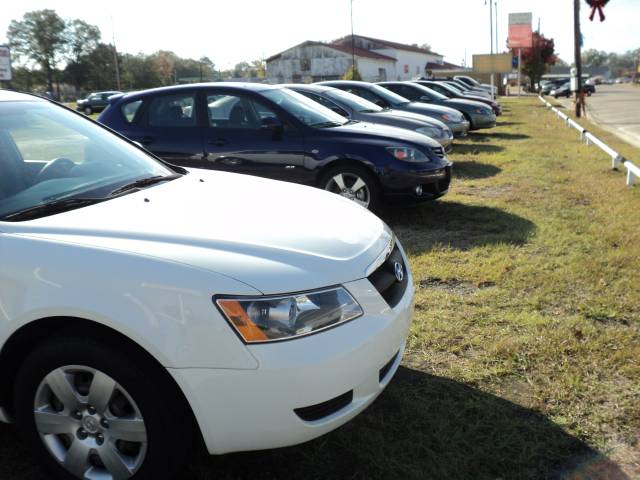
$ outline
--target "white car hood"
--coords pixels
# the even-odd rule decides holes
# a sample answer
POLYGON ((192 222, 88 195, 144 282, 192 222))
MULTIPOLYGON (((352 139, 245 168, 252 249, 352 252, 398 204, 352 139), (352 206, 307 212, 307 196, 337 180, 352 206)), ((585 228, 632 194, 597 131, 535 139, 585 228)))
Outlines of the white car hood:
POLYGON ((324 287, 364 278, 368 268, 387 247, 392 234, 383 222, 367 210, 344 198, 318 189, 245 175, 192 169, 190 174, 179 179, 95 205, 27 222, 4 223, 0 228, 8 233, 25 235, 130 253, 186 264, 192 267, 209 270, 241 281, 266 294, 298 291, 324 287))

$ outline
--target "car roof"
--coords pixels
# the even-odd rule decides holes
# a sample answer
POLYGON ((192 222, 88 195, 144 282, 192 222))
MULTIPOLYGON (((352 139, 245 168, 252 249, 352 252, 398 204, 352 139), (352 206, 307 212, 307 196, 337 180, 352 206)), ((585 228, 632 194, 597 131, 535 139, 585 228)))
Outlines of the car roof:
POLYGON ((280 87, 303 90, 311 92, 318 92, 318 93, 327 91, 334 90, 333 88, 327 85, 311 84, 281 84, 280 87))
POLYGON ((332 80, 330 81, 319 82, 316 84, 321 85, 327 86, 338 85, 342 85, 349 86, 347 85, 358 86, 368 86, 372 85, 371 83, 362 81, 346 80, 332 80))
POLYGON ((178 85, 173 86, 161 87, 133 92, 126 94, 120 98, 144 97, 161 93, 178 93, 185 90, 213 88, 221 88, 244 91, 249 90, 258 92, 281 88, 281 86, 277 86, 259 83, 239 82, 208 82, 204 83, 197 83, 178 85))
POLYGON ((30 94, 26 94, 8 90, 0 90, 0 102, 21 101, 46 101, 36 95, 30 94))

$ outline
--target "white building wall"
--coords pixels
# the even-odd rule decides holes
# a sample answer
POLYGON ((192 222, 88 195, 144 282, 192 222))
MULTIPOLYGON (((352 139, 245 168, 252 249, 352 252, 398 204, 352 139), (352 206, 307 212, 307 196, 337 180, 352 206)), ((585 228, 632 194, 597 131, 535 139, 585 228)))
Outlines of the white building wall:
POLYGON ((394 78, 395 70, 395 62, 391 60, 375 59, 363 57, 357 57, 357 66, 363 81, 374 82, 385 80, 384 75, 388 81, 389 80, 394 78), (380 69, 384 69, 385 74, 381 75, 380 69))
POLYGON ((269 83, 287 83, 298 82, 311 83, 313 79, 338 77, 342 77, 351 65, 351 56, 345 53, 316 44, 294 47, 284 52, 277 58, 267 62, 267 79, 269 83))
POLYGON ((439 55, 417 52, 389 48, 387 49, 381 49, 373 50, 377 53, 392 57, 396 59, 394 76, 389 76, 389 80, 410 80, 425 75, 425 68, 428 63, 443 63, 443 57, 439 55))

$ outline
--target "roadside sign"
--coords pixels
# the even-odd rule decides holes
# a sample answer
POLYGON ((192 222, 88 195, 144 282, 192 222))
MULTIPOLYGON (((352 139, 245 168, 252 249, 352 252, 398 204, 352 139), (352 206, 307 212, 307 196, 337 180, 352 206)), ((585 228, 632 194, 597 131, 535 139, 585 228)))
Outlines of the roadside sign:
POLYGON ((512 68, 513 57, 511 53, 505 53, 503 54, 493 54, 473 55, 473 71, 477 73, 507 73, 512 71, 513 67, 512 68))
POLYGON ((509 13, 509 25, 508 46, 511 48, 530 48, 532 45, 532 41, 533 33, 531 24, 532 20, 532 15, 529 11, 528 13, 509 13))
POLYGON ((0 46, 0 81, 12 81, 12 77, 10 51, 8 46, 0 46))

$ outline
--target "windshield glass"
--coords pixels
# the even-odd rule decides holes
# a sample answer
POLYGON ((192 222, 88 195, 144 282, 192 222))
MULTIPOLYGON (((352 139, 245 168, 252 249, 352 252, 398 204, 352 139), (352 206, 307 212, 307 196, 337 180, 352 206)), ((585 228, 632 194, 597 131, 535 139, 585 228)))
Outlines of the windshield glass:
POLYGON ((316 127, 324 127, 342 125, 346 123, 345 118, 303 95, 288 89, 283 89, 264 90, 262 94, 285 110, 307 126, 316 127))
POLYGON ((394 105, 398 105, 405 104, 410 102, 409 100, 385 88, 378 85, 369 85, 368 87, 378 96, 386 100, 389 104, 394 105))
POLYGON ((0 102, 0 220, 13 213, 63 199, 106 197, 112 191, 133 181, 154 176, 168 176, 175 173, 145 153, 84 117, 44 101, 20 101, 16 102, 0 102))
POLYGON ((444 95, 426 86, 420 84, 416 84, 420 89, 424 91, 426 95, 430 96, 433 99, 442 100, 446 100, 449 98, 444 95))
POLYGON ((462 93, 469 89, 465 89, 457 84, 455 84, 451 82, 447 82, 447 86, 448 85, 457 92, 460 93, 462 93))
POLYGON ((337 89, 333 89, 333 90, 325 92, 327 96, 349 106, 352 109, 359 112, 376 112, 383 111, 383 108, 363 98, 345 91, 337 89))

